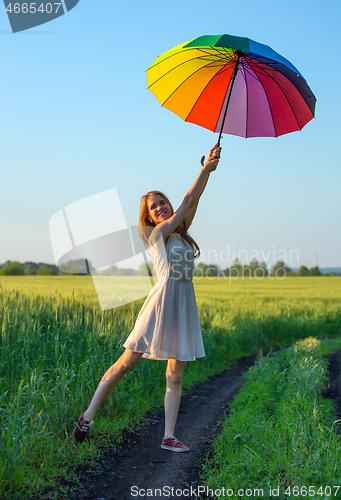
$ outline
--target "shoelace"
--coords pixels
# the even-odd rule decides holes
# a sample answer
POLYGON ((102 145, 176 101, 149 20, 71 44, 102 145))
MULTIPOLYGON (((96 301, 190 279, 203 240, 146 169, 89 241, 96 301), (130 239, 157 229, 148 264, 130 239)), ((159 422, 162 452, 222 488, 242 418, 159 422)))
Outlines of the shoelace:
POLYGON ((91 426, 90 425, 90 424, 83 423, 81 429, 81 431, 86 432, 88 431, 91 426))
POLYGON ((81 425, 79 426, 78 426, 82 432, 88 432, 89 428, 93 425, 93 421, 92 421, 88 423, 85 422, 87 421, 83 421, 81 425))

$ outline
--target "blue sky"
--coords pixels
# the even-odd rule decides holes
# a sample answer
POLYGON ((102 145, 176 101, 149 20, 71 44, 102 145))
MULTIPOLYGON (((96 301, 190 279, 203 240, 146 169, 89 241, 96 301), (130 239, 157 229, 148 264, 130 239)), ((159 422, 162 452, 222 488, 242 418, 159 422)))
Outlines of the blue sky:
POLYGON ((199 244, 204 262, 229 265, 227 251, 231 260, 242 250, 241 261, 247 261, 258 253, 260 260, 270 252, 269 264, 286 254, 289 265, 315 265, 317 252, 320 267, 341 266, 340 198, 340 101, 339 28, 341 5, 338 1, 296 1, 276 2, 247 0, 243 2, 187 0, 130 2, 80 0, 79 4, 67 14, 51 22, 25 32, 12 34, 4 7, 0 7, 1 78, 0 83, 1 149, 0 244, 0 263, 9 260, 54 262, 49 235, 49 220, 61 208, 85 197, 113 188, 117 189, 128 226, 137 224, 141 194, 152 189, 163 190, 176 208, 200 171, 200 159, 216 141, 215 134, 181 119, 161 106, 147 87, 146 70, 159 54, 181 43, 205 34, 229 34, 248 37, 270 46, 293 63, 304 76, 317 98, 316 117, 301 131, 277 138, 244 139, 226 135, 222 140, 223 152, 218 169, 211 176, 190 232, 199 244))

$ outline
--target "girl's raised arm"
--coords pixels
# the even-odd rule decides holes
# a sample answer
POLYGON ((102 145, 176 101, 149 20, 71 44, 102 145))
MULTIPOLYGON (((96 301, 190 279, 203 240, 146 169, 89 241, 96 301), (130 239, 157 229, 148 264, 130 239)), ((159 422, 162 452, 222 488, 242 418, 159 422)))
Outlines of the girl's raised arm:
MULTIPOLYGON (((152 243, 154 243, 162 236, 164 240, 185 220, 187 214, 191 215, 191 220, 193 219, 198 201, 204 190, 210 173, 216 169, 219 162, 221 148, 219 148, 215 145, 210 151, 208 157, 199 174, 196 180, 190 189, 186 194, 179 208, 171 217, 160 223, 155 227, 152 233, 151 238, 152 243)), ((186 230, 188 227, 186 224, 186 230)))

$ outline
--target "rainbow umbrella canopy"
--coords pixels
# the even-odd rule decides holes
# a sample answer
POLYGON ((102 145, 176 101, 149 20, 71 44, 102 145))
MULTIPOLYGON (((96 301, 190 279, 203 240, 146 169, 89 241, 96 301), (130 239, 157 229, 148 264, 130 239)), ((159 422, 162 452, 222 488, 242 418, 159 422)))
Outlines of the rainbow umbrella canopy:
POLYGON ((316 99, 303 77, 291 63, 268 46, 247 38, 228 35, 206 35, 180 45, 159 56, 147 70, 148 86, 162 105, 187 121, 220 133, 218 141, 219 146, 222 132, 243 137, 277 137, 284 134, 302 129, 314 116, 316 99))

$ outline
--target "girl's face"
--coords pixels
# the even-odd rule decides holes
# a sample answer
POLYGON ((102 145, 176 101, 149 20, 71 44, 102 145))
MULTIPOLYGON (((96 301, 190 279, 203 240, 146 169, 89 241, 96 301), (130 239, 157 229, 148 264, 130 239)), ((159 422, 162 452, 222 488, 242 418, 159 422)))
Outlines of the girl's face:
POLYGON ((149 214, 148 219, 156 224, 156 225, 171 217, 171 209, 169 205, 162 196, 157 194, 155 195, 150 195, 147 200, 147 205, 149 214))

